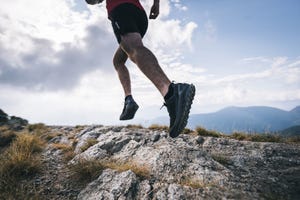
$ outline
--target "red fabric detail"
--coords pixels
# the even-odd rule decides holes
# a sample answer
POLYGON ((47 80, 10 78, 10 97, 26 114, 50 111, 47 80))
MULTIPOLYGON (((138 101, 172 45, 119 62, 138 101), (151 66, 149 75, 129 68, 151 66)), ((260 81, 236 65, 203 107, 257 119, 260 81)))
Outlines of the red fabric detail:
POLYGON ((116 7, 121 4, 126 3, 131 3, 135 5, 139 8, 143 10, 143 8, 139 1, 140 0, 106 0, 106 6, 108 14, 116 7))

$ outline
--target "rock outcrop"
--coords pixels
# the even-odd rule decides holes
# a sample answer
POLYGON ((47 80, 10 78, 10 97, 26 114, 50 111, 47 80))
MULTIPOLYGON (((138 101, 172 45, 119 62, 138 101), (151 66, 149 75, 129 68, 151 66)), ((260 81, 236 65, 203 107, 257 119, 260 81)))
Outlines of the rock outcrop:
POLYGON ((11 129, 16 130, 20 130, 24 128, 28 123, 28 121, 22 118, 14 116, 10 116, 6 114, 3 110, 0 109, 0 126, 6 125, 10 127, 11 129))
MULTIPOLYGON (((42 166, 41 172, 21 181, 29 195, 38 193, 40 199, 58 199, 65 200, 70 199, 89 200, 104 199, 113 200, 117 199, 122 200, 164 200, 169 199, 173 200, 232 199, 300 199, 300 148, 299 144, 240 141, 227 138, 202 137, 196 134, 183 134, 175 139, 169 137, 167 132, 162 130, 152 130, 144 128, 117 126, 100 126, 80 126, 76 127, 66 126, 46 126, 42 137, 47 139, 47 145, 41 154, 42 166), (70 169, 84 161, 101 163, 100 168, 92 168, 87 170, 87 175, 92 173, 97 175, 88 177, 84 176, 79 179, 75 172, 70 169)), ((8 197, 0 194, 0 199, 8 197)), ((81 165, 82 169, 86 167, 85 163, 81 165)), ((82 170, 76 167, 77 172, 82 170)))
POLYGON ((111 127, 93 126, 82 130, 77 136, 78 143, 76 148, 78 153, 69 163, 76 163, 81 159, 113 161, 122 165, 122 163, 132 163, 135 167, 139 167, 149 173, 148 177, 139 176, 131 170, 123 171, 108 169, 103 171, 101 175, 80 192, 77 199, 206 199, 295 199, 300 197, 300 150, 298 145, 271 143, 259 143, 220 138, 205 137, 189 135, 181 135, 175 139, 170 138, 165 131, 153 131, 146 129, 130 129, 119 127, 111 127), (79 148, 87 138, 95 138, 98 142, 81 153, 79 148))
POLYGON ((4 111, 0 109, 0 126, 6 124, 8 121, 8 116, 4 111))

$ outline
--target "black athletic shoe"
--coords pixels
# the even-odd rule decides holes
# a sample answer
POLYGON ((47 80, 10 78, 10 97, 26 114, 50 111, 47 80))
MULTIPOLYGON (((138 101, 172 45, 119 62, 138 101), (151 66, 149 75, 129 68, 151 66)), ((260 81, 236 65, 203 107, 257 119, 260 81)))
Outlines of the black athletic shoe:
POLYGON ((119 119, 122 120, 128 120, 133 119, 135 114, 139 107, 136 102, 132 99, 127 99, 126 101, 125 99, 124 107, 119 119))
POLYGON ((191 107, 195 94, 195 86, 192 84, 185 84, 181 83, 175 84, 172 83, 173 91, 173 95, 168 99, 166 101, 164 105, 166 106, 169 113, 170 119, 170 125, 169 129, 170 135, 173 138, 177 137, 180 134, 187 124, 189 114, 191 107))

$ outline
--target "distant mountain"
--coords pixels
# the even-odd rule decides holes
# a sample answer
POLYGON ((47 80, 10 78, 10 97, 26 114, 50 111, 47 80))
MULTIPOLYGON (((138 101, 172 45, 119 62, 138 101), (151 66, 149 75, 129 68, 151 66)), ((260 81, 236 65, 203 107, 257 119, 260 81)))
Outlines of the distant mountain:
POLYGON ((282 136, 300 136, 300 125, 296 126, 293 126, 283 130, 279 132, 282 136))
MULTIPOLYGON (((190 128, 194 128, 198 126, 201 126, 207 129, 219 131, 225 133, 231 133, 235 131, 252 132, 273 132, 280 131, 289 127, 293 126, 300 125, 300 106, 295 108, 290 111, 285 111, 277 108, 262 106, 254 106, 250 107, 228 107, 221 110, 213 113, 201 114, 197 114, 191 115, 189 120, 188 127, 190 128)), ((168 124, 168 118, 157 118, 153 123, 168 124)))

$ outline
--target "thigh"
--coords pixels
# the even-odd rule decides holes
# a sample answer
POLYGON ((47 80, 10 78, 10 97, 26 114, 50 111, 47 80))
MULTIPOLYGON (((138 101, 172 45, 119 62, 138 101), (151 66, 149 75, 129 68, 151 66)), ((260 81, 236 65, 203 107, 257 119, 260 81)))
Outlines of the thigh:
POLYGON ((121 40, 121 36, 123 36, 129 33, 139 33, 142 38, 145 34, 148 26, 148 23, 147 16, 144 10, 142 10, 134 5, 129 3, 124 3, 126 4, 122 4, 114 9, 109 16, 111 20, 113 29, 117 39, 120 44, 121 40))
POLYGON ((123 50, 129 55, 132 55, 135 50, 141 47, 143 47, 143 44, 141 35, 138 33, 127 33, 126 35, 122 35, 121 37, 121 41, 120 45, 123 50))

